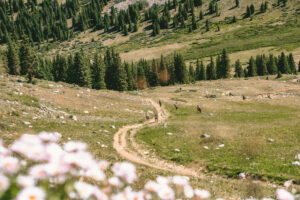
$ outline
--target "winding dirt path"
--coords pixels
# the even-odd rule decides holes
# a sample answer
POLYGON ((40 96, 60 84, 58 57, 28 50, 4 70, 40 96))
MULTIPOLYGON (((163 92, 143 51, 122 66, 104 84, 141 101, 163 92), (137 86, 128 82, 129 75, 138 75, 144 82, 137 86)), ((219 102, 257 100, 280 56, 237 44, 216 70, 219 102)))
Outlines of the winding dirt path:
POLYGON ((184 167, 184 166, 169 162, 153 156, 150 156, 147 150, 143 149, 139 144, 135 142, 135 135, 137 131, 146 126, 155 126, 164 122, 170 115, 168 111, 158 105, 157 103, 150 99, 146 99, 155 107, 159 117, 159 121, 158 123, 153 119, 140 124, 136 124, 132 125, 124 126, 117 131, 114 136, 114 141, 113 146, 120 155, 124 158, 132 162, 147 166, 153 168, 174 173, 175 174, 197 177, 203 177, 203 174, 200 173, 200 168, 197 172, 196 170, 184 167))

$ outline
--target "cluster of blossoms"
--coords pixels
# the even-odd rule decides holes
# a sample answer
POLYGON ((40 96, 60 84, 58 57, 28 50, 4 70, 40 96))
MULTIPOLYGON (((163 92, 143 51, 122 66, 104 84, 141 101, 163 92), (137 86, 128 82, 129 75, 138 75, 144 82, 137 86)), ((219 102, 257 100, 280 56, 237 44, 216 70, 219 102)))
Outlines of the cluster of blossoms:
MULTIPOLYGON (((33 200, 51 199, 54 195, 58 199, 70 199, 129 200, 164 199, 164 200, 187 199, 206 199, 210 198, 210 194, 207 190, 193 189, 189 183, 189 178, 184 176, 164 177, 157 177, 155 181, 148 181, 142 190, 136 192, 129 186, 137 180, 136 170, 133 164, 126 162, 121 162, 111 165, 106 161, 97 161, 93 157, 87 150, 87 145, 81 142, 68 141, 61 146, 57 143, 62 136, 58 133, 52 133, 42 132, 37 135, 24 134, 21 138, 17 140, 8 148, 4 147, 0 139, 0 199, 33 200), (52 191, 59 191, 58 193, 52 191)), ((295 198, 288 192, 281 189, 276 192, 278 200, 292 200, 295 198)))

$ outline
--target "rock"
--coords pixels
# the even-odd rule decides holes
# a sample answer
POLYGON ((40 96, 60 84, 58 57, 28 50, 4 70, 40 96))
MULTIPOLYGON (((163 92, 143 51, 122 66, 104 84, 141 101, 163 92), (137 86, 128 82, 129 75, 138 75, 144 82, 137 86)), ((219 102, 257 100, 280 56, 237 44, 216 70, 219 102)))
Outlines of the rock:
POLYGON ((209 138, 212 137, 208 134, 202 134, 201 137, 204 138, 209 138))
POLYGON ((299 154, 295 156, 295 160, 296 159, 300 160, 300 154, 299 154))
POLYGON ((167 128, 167 123, 164 123, 164 128, 167 128))
POLYGON ((60 123, 65 124, 66 124, 66 121, 64 120, 60 123))
POLYGON ((103 144, 100 146, 103 148, 107 148, 107 146, 103 144))
POLYGON ((30 125, 28 127, 30 128, 34 127, 30 125))
POLYGON ((66 139, 70 141, 72 139, 69 137, 66 139))
POLYGON ((97 134, 97 132, 96 131, 92 131, 92 134, 97 134))
POLYGON ((95 143, 100 145, 101 143, 98 141, 95 143))
POLYGON ((114 129, 117 128, 113 125, 111 125, 110 128, 114 129))
POLYGON ((148 155, 149 153, 147 150, 145 153, 144 151, 144 155, 148 155))
POLYGON ((49 87, 53 87, 55 85, 51 84, 48 84, 49 87))
POLYGON ((222 148, 226 145, 223 144, 220 144, 218 147, 222 148))
POLYGON ((59 116, 60 119, 64 119, 64 116, 59 116))
POLYGON ((108 133, 110 132, 107 130, 103 130, 103 132, 108 133))
POLYGON ((268 138, 269 143, 270 142, 274 142, 274 139, 270 138, 268 138))
POLYGON ((173 135, 173 133, 169 132, 167 132, 167 135, 173 135))
POLYGON ((180 152, 180 149, 174 149, 175 152, 180 152))
POLYGON ((84 111, 85 114, 88 114, 90 112, 88 111, 84 111))
POLYGON ((246 178, 246 174, 247 173, 243 172, 239 174, 239 176, 241 179, 245 179, 246 178))
POLYGON ((205 149, 209 149, 209 147, 207 146, 202 147, 205 149))
POLYGON ((25 121, 24 124, 26 125, 30 125, 32 123, 25 121))
POLYGON ((300 162, 298 161, 292 162, 292 165, 295 166, 299 167, 300 166, 300 162))
POLYGON ((153 114, 154 114, 154 112, 150 110, 148 110, 148 113, 153 114))

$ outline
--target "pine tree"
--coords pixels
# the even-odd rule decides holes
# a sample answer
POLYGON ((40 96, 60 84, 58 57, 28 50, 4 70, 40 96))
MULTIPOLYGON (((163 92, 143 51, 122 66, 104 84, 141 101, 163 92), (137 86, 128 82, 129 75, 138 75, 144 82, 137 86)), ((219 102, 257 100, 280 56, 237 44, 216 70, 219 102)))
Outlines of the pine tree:
POLYGON ((176 82, 181 83, 186 83, 188 82, 188 78, 186 66, 184 60, 183 61, 183 56, 180 54, 175 54, 174 57, 174 66, 175 70, 176 82))
POLYGON ((115 70, 116 84, 115 82, 116 87, 115 90, 122 91, 126 91, 128 88, 127 78, 127 74, 123 64, 122 65, 121 59, 119 55, 120 54, 116 54, 113 58, 114 66, 115 70))
POLYGON ((106 89, 105 76, 105 65, 103 60, 100 54, 96 53, 95 53, 94 57, 94 61, 91 67, 91 71, 92 87, 94 89, 106 89))
POLYGON ((34 60, 34 56, 29 42, 29 38, 27 36, 23 36, 23 41, 19 50, 20 60, 20 65, 21 71, 20 69, 21 75, 26 75, 28 73, 28 69, 33 65, 34 60))
POLYGON ((251 56, 250 60, 249 61, 249 62, 247 77, 252 77, 257 75, 257 71, 255 61, 253 57, 251 56))
POLYGON ((9 41, 8 45, 7 60, 9 71, 10 74, 14 75, 18 75, 20 74, 20 70, 19 59, 18 55, 16 51, 16 45, 11 41, 9 41))
POLYGON ((210 59, 210 63, 208 64, 206 74, 207 72, 207 80, 216 80, 217 78, 216 69, 215 64, 212 57, 210 59))
POLYGON ((239 77, 244 77, 244 71, 242 67, 239 58, 235 63, 235 75, 233 76, 237 77, 241 78, 239 77))
POLYGON ((202 10, 200 10, 199 19, 202 20, 204 19, 204 15, 202 10))
POLYGON ((269 60, 267 64, 268 73, 272 75, 277 73, 277 68, 274 57, 271 53, 269 56, 269 60))
POLYGON ((189 70, 189 80, 191 83, 195 83, 195 77, 196 79, 195 75, 195 71, 194 68, 190 63, 189 70))
POLYGON ((290 70, 287 58, 283 52, 282 52, 280 57, 279 58, 278 65, 278 69, 282 74, 286 74, 290 73, 290 70))
POLYGON ((298 72, 300 72, 300 61, 299 59, 298 68, 298 72))
POLYGON ((262 76, 267 75, 268 75, 268 71, 266 61, 264 54, 261 58, 261 74, 262 76))
MULTIPOLYGON (((164 76, 163 73, 167 73, 165 74, 168 75, 166 70, 167 69, 160 71, 162 73, 159 73, 157 62, 153 59, 152 62, 152 64, 149 76, 149 81, 148 81, 150 86, 155 86, 159 85, 160 79, 161 77, 162 79, 161 75, 164 76)), ((164 59, 161 59, 161 68, 165 68, 165 66, 164 59)))
POLYGON ((209 22, 207 18, 206 23, 206 31, 208 32, 210 30, 209 26, 209 22))
POLYGON ((90 87, 91 83, 90 76, 90 67, 83 50, 81 49, 79 53, 78 51, 75 55, 74 60, 74 83, 82 87, 90 87))
POLYGON ((235 7, 239 7, 239 0, 235 0, 235 7))
POLYGON ((203 63, 201 60, 200 65, 200 80, 206 80, 207 79, 206 74, 206 68, 205 68, 203 63))
POLYGON ((255 8, 253 4, 251 4, 250 8, 251 14, 252 16, 255 12, 255 8))
POLYGON ((222 68, 221 77, 224 78, 228 78, 230 75, 230 62, 229 57, 226 51, 226 49, 223 49, 221 57, 221 62, 222 68))
POLYGON ((192 17, 192 29, 195 30, 197 29, 197 25, 194 14, 193 12, 192 17))
POLYGON ((233 16, 232 21, 232 23, 236 23, 236 21, 237 21, 235 16, 233 16))
POLYGON ((290 53, 288 57, 288 62, 290 70, 291 73, 296 74, 297 74, 296 64, 295 63, 292 53, 290 53))
POLYGON ((200 72, 201 72, 200 68, 200 64, 199 59, 197 59, 196 64, 195 79, 197 81, 201 80, 200 79, 200 72))

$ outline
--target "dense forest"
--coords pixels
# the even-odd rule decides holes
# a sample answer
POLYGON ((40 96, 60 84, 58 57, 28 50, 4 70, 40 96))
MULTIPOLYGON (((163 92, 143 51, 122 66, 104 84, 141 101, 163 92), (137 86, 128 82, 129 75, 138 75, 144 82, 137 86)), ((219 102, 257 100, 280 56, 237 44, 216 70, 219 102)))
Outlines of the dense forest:
MULTIPOLYGON (((208 10, 200 9, 199 13, 195 15, 194 7, 202 7, 203 3, 202 0, 186 0, 182 1, 178 0, 168 1, 162 6, 154 5, 146 10, 146 2, 140 1, 131 5, 125 10, 117 10, 112 6, 108 12, 103 13, 103 9, 107 4, 109 0, 92 0, 88 3, 83 4, 76 0, 68 0, 64 3, 59 4, 57 0, 43 0, 40 4, 35 0, 28 0, 25 4, 25 0, 5 0, 0 2, 0 43, 5 43, 12 39, 14 41, 22 39, 22 35, 26 35, 33 46, 35 41, 38 45, 46 41, 64 41, 73 37, 76 31, 83 31, 87 29, 99 30, 104 29, 105 32, 112 31, 116 31, 123 32, 124 36, 137 31, 139 23, 143 21, 151 21, 152 36, 158 35, 161 29, 176 28, 187 28, 191 31, 197 29, 200 21, 204 20, 206 15, 220 15, 220 10, 217 0, 211 0, 209 4, 208 10), (170 13, 171 10, 176 10, 173 18, 170 13)), ((268 2, 261 2, 261 8, 255 8, 253 4, 249 5, 245 11, 244 18, 251 17, 255 12, 262 13, 268 9, 268 2)), ((277 6, 285 6, 288 0, 278 0, 277 6)), ((210 22, 206 18, 205 23, 206 32, 210 30, 210 22)), ((232 8, 239 7, 239 0, 236 0, 232 8)), ((232 23, 236 22, 237 18, 233 15, 232 23)))
MULTIPOLYGON (((209 63, 205 66, 202 61, 197 60, 196 66, 186 66, 183 56, 177 53, 167 58, 162 56, 158 59, 150 61, 142 60, 136 63, 130 63, 122 62, 120 56, 112 49, 107 49, 104 57, 99 53, 95 53, 94 58, 90 60, 83 50, 74 55, 62 56, 58 54, 53 59, 45 58, 38 58, 34 54, 28 38, 25 35, 20 47, 15 43, 9 40, 7 55, 8 70, 10 74, 27 76, 29 82, 32 82, 34 77, 54 81, 61 81, 85 87, 90 87, 96 89, 107 89, 123 91, 141 89, 148 87, 163 86, 167 85, 191 83, 200 80, 213 80, 231 77, 232 66, 227 52, 224 48, 222 53, 215 58, 211 57, 209 63)), ((251 57, 247 66, 243 68, 239 60, 235 61, 234 66, 235 77, 248 77, 270 75, 277 74, 278 78, 285 74, 295 74, 297 73, 297 67, 292 54, 286 55, 282 53, 278 57, 271 54, 269 56, 263 55, 257 55, 256 58, 251 57)), ((298 70, 300 72, 300 63, 299 61, 298 70)))

